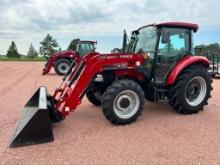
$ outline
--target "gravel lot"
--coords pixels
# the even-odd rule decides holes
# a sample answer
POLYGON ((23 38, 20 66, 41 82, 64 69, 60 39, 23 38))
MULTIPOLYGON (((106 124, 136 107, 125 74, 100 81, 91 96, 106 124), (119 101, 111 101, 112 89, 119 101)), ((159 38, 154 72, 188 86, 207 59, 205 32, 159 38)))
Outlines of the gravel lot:
POLYGON ((8 143, 20 114, 23 106, 39 86, 43 85, 47 86, 51 94, 62 79, 53 72, 45 76, 41 76, 41 70, 43 66, 43 62, 0 62, 0 105, 1 109, 0 118, 0 164, 10 165, 11 164, 42 164, 126 164, 196 164, 220 164, 220 79, 215 79, 213 84, 214 90, 208 106, 206 106, 204 111, 198 114, 185 116, 174 113, 166 102, 154 103, 146 101, 144 110, 142 114, 134 124, 123 126, 115 126, 109 123, 104 117, 100 108, 94 106, 84 99, 76 111, 69 116, 62 122, 53 126, 55 141, 50 143, 9 149, 8 143))

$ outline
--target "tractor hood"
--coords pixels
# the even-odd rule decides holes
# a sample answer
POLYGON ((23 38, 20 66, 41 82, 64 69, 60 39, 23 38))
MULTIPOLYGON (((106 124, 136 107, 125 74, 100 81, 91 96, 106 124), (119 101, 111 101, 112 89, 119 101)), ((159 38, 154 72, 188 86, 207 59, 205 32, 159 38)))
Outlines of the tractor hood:
POLYGON ((70 51, 66 50, 64 51, 60 51, 56 52, 49 57, 53 57, 57 58, 58 57, 65 56, 68 57, 66 56, 71 57, 75 56, 76 52, 75 54, 75 51, 70 51))

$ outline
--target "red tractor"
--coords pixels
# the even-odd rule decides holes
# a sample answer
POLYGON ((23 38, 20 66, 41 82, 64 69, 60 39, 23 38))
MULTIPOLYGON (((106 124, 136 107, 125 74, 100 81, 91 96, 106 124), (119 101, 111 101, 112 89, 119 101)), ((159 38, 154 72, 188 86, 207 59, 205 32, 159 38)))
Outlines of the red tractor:
POLYGON ((55 71, 58 75, 64 75, 68 70, 72 62, 76 63, 77 61, 88 53, 92 51, 95 51, 95 46, 97 43, 98 42, 90 41, 84 41, 77 39, 72 41, 75 41, 71 43, 71 50, 64 51, 60 51, 55 53, 48 58, 47 62, 44 67, 42 73, 43 75, 49 73, 49 72, 53 66, 55 71))
POLYGON ((11 142, 11 146, 15 146, 40 143, 44 142, 53 141, 53 136, 51 126, 51 122, 59 122, 76 109, 85 94, 93 99, 92 103, 96 105, 101 105, 105 118, 115 125, 123 125, 132 123, 140 116, 143 109, 145 99, 155 102, 166 99, 174 111, 181 114, 193 114, 202 110, 211 96, 212 85, 211 87, 212 80, 207 70, 209 66, 209 61, 204 57, 193 55, 193 50, 192 39, 193 33, 197 31, 198 25, 189 23, 177 22, 166 22, 168 23, 152 24, 144 26, 132 32, 133 43, 129 53, 107 54, 101 54, 96 52, 92 52, 81 58, 72 71, 71 68, 64 77, 62 82, 52 95, 47 93, 46 87, 40 87, 25 106, 20 120, 18 123, 17 128, 11 142), (97 100, 95 95, 100 96, 97 100))

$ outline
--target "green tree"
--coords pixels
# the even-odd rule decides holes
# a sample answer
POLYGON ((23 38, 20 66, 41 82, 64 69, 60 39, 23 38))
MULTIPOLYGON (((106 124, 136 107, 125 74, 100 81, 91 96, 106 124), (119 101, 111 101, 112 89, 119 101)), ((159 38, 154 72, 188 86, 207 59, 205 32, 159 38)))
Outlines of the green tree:
POLYGON ((211 54, 216 53, 220 54, 220 45, 217 43, 212 43, 208 45, 203 44, 199 45, 198 44, 195 48, 195 53, 198 54, 204 54, 202 55, 209 53, 211 54))
POLYGON ((37 52, 32 44, 32 42, 27 53, 27 56, 33 58, 38 56, 38 52, 37 52))
POLYGON ((214 60, 218 60, 219 62, 220 55, 219 57, 220 53, 220 45, 217 43, 212 43, 208 45, 203 44, 201 45, 197 45, 195 48, 195 54, 198 55, 206 56, 208 59, 212 61, 213 59, 213 53, 214 54, 215 54, 219 55, 214 57, 215 58, 214 60))
POLYGON ((12 41, 11 45, 10 45, 8 50, 6 56, 10 58, 13 57, 19 57, 20 59, 20 54, 18 53, 16 45, 14 41, 12 41))
POLYGON ((57 51, 56 48, 58 48, 59 45, 55 39, 53 39, 53 37, 49 34, 47 34, 45 38, 44 37, 43 41, 40 42, 41 46, 40 47, 40 55, 41 53, 44 57, 48 57, 57 51))
POLYGON ((67 49, 68 50, 76 50, 77 44, 80 40, 81 39, 73 39, 70 43, 67 49))

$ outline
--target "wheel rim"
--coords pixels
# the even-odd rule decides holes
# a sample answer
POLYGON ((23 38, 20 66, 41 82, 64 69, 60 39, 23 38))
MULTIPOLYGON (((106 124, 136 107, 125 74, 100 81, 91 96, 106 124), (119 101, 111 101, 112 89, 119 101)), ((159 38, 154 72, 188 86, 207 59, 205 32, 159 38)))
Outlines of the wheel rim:
POLYGON ((64 63, 60 63, 58 66, 58 70, 62 73, 65 74, 68 70, 69 69, 69 65, 68 64, 63 62, 64 63))
POLYGON ((186 87, 186 93, 185 91, 186 99, 187 103, 192 106, 196 106, 200 104, 204 99, 206 95, 207 91, 207 86, 206 82, 204 78, 199 76, 195 76, 197 77, 192 78, 188 83, 186 87))
POLYGON ((125 90, 125 91, 120 92, 115 99, 114 102, 113 107, 114 105, 114 111, 117 116, 123 119, 127 119, 133 116, 138 110, 140 104, 139 97, 134 91, 129 90, 125 90))

